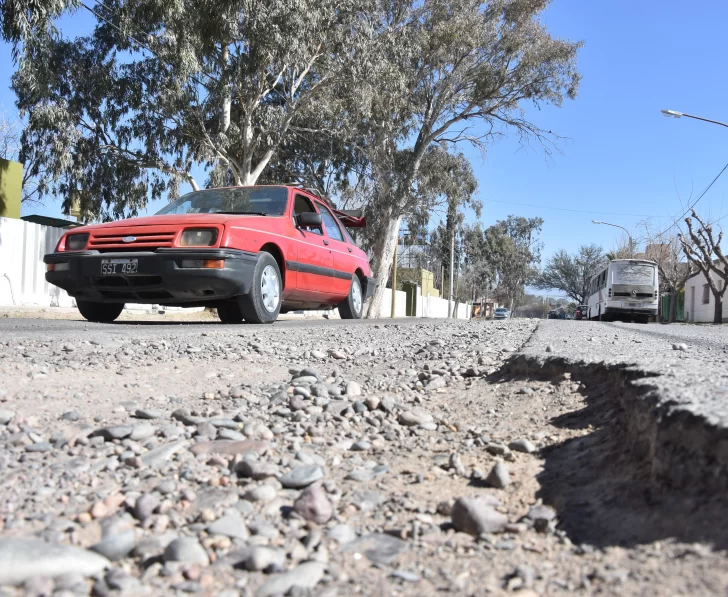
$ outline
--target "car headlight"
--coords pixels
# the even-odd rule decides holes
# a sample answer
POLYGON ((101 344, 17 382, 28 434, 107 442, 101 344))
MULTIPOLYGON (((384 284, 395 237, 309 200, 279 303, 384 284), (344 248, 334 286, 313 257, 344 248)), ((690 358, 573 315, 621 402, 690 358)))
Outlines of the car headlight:
POLYGON ((81 250, 85 248, 89 238, 89 234, 73 234, 66 237, 65 248, 67 250, 81 250))
POLYGON ((180 246, 210 246, 214 245, 217 239, 217 229, 185 229, 182 234, 179 242, 180 246))

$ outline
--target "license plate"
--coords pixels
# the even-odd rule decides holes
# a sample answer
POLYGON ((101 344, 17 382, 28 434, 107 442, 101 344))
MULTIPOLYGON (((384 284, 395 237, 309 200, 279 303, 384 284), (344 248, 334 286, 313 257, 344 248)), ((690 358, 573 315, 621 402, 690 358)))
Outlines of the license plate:
POLYGON ((106 275, 123 275, 136 274, 138 271, 138 259, 103 259, 101 262, 101 274, 106 275))

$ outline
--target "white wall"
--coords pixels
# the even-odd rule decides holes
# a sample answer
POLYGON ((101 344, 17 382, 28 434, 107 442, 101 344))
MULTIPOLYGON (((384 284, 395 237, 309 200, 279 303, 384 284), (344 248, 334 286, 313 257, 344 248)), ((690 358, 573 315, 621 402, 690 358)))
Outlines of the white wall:
POLYGON ((0 218, 0 305, 57 306, 73 307, 72 299, 64 291, 45 282, 45 264, 41 261, 44 255, 53 251, 60 237, 66 231, 58 228, 43 226, 17 219, 0 218))
MULTIPOLYGON (((715 305, 714 296, 710 290, 708 291, 709 303, 703 304, 703 286, 708 283, 706 277, 701 273, 688 280, 685 291, 685 320, 691 322, 701 322, 712 323, 714 315, 715 305), (692 299, 694 291, 694 306, 692 299)), ((723 310, 723 321, 728 320, 728 290, 724 296, 722 308, 723 310)), ((717 287, 724 283, 714 272, 711 272, 711 277, 716 283, 717 287)))

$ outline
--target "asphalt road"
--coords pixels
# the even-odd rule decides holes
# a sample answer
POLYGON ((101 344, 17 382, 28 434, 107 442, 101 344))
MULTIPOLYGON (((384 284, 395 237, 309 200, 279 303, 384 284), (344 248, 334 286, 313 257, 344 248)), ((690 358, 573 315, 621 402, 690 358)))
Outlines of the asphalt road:
POLYGON ((215 319, 207 321, 178 321, 122 320, 109 324, 92 323, 84 320, 16 318, 0 318, 0 340, 30 337, 46 336, 50 339, 56 338, 60 341, 85 334, 96 336, 103 335, 126 338, 131 337, 153 337, 157 335, 173 333, 177 336, 188 336, 192 337, 202 334, 232 334, 254 330, 258 332, 277 331, 288 329, 309 329, 324 333, 328 330, 332 331, 359 326, 419 325, 436 323, 443 320, 404 318, 370 320, 310 319, 280 320, 272 324, 223 324, 215 319))

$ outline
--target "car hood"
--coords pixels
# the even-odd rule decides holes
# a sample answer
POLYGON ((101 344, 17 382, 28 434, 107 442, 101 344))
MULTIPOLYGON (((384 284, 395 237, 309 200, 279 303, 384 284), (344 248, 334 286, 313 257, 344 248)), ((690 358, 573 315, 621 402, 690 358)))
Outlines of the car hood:
POLYGON ((260 221, 264 216, 233 214, 178 214, 174 215, 156 215, 133 218, 100 224, 94 224, 88 225, 74 229, 74 233, 79 231, 104 229, 118 227, 145 226, 182 225, 209 225, 224 224, 231 221, 242 222, 260 221))

